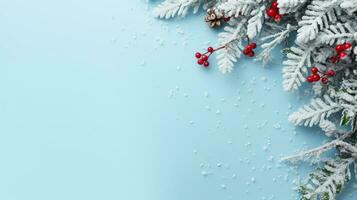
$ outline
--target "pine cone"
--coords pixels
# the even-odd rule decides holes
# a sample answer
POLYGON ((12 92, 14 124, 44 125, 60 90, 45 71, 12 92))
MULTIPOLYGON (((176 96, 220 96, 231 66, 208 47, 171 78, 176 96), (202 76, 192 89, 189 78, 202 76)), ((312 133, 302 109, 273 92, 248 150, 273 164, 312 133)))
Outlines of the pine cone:
POLYGON ((210 27, 213 28, 221 26, 221 21, 223 18, 223 16, 218 13, 214 10, 212 9, 208 9, 207 12, 207 14, 204 19, 205 19, 206 22, 209 23, 210 27))

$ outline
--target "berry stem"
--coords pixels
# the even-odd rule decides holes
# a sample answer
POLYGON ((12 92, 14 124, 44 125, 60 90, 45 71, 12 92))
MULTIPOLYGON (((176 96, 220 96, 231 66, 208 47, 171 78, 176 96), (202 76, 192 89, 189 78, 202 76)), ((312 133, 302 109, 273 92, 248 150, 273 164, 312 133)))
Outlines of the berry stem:
POLYGON ((222 46, 215 49, 213 50, 216 51, 217 51, 226 47, 225 45, 222 46))
POLYGON ((250 39, 248 35, 246 35, 246 37, 249 45, 250 42, 250 39))
POLYGON ((198 59, 197 62, 199 65, 203 65, 204 67, 208 67, 210 63, 209 62, 208 60, 209 58, 214 52, 219 51, 219 50, 227 47, 227 45, 222 45, 224 46, 221 46, 215 49, 212 47, 211 46, 207 48, 207 51, 203 53, 197 52, 196 51, 195 57, 198 59))
POLYGON ((215 49, 214 48, 212 52, 207 51, 201 55, 205 55, 209 54, 208 57, 216 51, 217 51, 226 47, 225 45, 220 47, 219 47, 215 49))

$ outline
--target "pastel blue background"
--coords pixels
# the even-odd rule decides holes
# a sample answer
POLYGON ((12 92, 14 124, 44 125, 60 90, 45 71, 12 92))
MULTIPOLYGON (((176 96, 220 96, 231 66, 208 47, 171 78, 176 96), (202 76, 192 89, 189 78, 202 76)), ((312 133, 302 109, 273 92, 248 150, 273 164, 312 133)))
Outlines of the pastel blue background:
MULTIPOLYGON (((209 41, 216 42, 216 34, 202 22, 203 15, 165 22, 153 19, 150 11, 151 6, 142 1, 104 0, 63 0, 59 1, 39 0, 0 0, 0 200, 96 200, 101 199, 112 200, 215 200, 233 199, 248 200, 269 199, 284 200, 296 198, 293 181, 297 174, 286 165, 278 162, 281 156, 291 154, 298 149, 317 146, 326 138, 316 131, 299 129, 295 132, 292 125, 287 122, 287 114, 295 110, 309 98, 298 100, 303 94, 289 94, 283 91, 281 85, 281 55, 278 49, 274 55, 274 64, 267 68, 247 59, 240 60, 232 74, 222 76, 214 63, 208 71, 196 66, 193 53, 207 46, 209 41)), ((304 176, 308 171, 305 166, 299 173, 304 176)), ((355 199, 346 194, 339 199, 355 199)), ((353 186, 349 185, 348 194, 352 194, 353 186)))

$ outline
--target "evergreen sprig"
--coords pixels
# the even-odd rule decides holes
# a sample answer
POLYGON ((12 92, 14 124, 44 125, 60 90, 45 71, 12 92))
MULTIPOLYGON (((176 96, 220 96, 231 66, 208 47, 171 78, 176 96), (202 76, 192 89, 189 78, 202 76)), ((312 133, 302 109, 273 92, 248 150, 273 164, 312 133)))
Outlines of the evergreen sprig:
POLYGON ((309 126, 317 126, 321 128, 331 141, 313 149, 283 158, 284 161, 306 161, 313 158, 318 160, 322 154, 333 149, 337 150, 337 155, 326 162, 320 161, 325 165, 311 174, 309 179, 300 189, 302 200, 333 200, 351 178, 351 167, 357 172, 357 55, 357 0, 254 0, 165 0, 154 9, 154 15, 160 18, 184 17, 190 12, 196 13, 200 9, 213 11, 218 15, 230 20, 224 27, 218 37, 219 50, 217 54, 218 66, 222 73, 230 73, 234 68, 235 64, 245 50, 246 39, 258 41, 258 46, 261 50, 255 59, 268 63, 273 49, 282 44, 291 44, 285 47, 283 52, 286 56, 283 62, 283 88, 287 91, 295 91, 305 84, 308 75, 313 68, 318 79, 323 75, 325 85, 310 78, 310 82, 314 82, 312 89, 316 95, 310 104, 304 106, 290 115, 289 120, 296 125, 309 126), (333 76, 327 80, 326 70, 333 67, 333 76), (286 41, 295 41, 293 45, 286 41), (277 18, 271 16, 278 14, 277 18), (343 49, 345 44, 347 48, 343 49))

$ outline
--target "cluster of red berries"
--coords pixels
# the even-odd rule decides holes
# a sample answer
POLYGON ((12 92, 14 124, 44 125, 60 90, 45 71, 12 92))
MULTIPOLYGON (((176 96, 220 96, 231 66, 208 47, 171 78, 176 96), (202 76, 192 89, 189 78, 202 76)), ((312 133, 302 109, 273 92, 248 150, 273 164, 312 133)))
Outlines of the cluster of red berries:
POLYGON ((336 73, 335 71, 331 69, 326 72, 320 72, 317 67, 312 67, 311 70, 312 75, 311 75, 307 77, 307 81, 311 83, 314 82, 320 81, 320 79, 323 84, 328 84, 329 80, 328 81, 328 77, 331 77, 335 75, 336 73))
POLYGON ((337 54, 336 56, 331 57, 331 61, 332 63, 336 63, 343 59, 348 55, 347 51, 351 49, 352 45, 351 43, 347 42, 346 43, 337 45, 335 48, 335 50, 337 54))
POLYGON ((277 1, 273 1, 270 8, 266 10, 268 16, 272 18, 277 22, 280 22, 282 18, 282 14, 281 16, 278 6, 278 2, 277 1))
POLYGON ((209 47, 207 48, 207 52, 206 52, 202 54, 200 52, 196 52, 195 55, 196 58, 198 59, 197 62, 199 65, 203 65, 204 67, 208 67, 210 63, 208 61, 209 57, 216 51, 220 50, 221 49, 225 47, 223 46, 221 47, 220 47, 216 49, 212 48, 214 47, 209 47))
POLYGON ((249 43, 245 48, 243 51, 243 54, 249 57, 254 57, 255 53, 253 50, 257 47, 256 43, 252 42, 254 43, 249 43))

